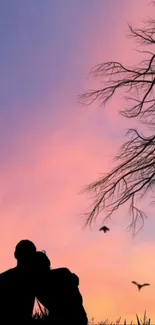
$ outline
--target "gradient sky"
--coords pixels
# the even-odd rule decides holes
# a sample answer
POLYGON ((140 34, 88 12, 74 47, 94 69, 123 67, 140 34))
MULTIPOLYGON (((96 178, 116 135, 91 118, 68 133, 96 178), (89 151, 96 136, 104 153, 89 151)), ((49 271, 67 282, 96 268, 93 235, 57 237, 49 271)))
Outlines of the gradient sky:
POLYGON ((53 267, 66 266, 80 277, 80 288, 89 318, 93 317, 97 320, 115 320, 120 316, 129 320, 134 319, 137 312, 141 317, 145 309, 154 322, 155 320, 154 306, 155 302, 155 238, 153 214, 153 208, 147 206, 147 201, 142 203, 149 216, 144 228, 135 239, 125 229, 130 220, 125 207, 116 212, 109 224, 111 232, 105 235, 97 231, 103 216, 90 229, 82 230, 83 220, 80 216, 91 202, 86 195, 78 195, 82 187, 98 177, 98 173, 108 171, 113 158, 128 124, 117 113, 121 101, 118 97, 104 109, 96 103, 88 107, 79 106, 77 96, 95 84, 94 80, 88 77, 90 70, 95 64, 109 60, 119 60, 126 64, 133 64, 140 56, 134 51, 135 45, 126 37, 127 29, 127 22, 139 23, 141 19, 148 17, 152 10, 146 0, 84 0, 26 0, 5 0, 0 2, 0 40, 1 44, 0 59, 0 214, 0 249, 1 271, 15 265, 13 254, 15 245, 20 239, 27 238, 34 241, 39 249, 44 249, 51 259, 53 267), (150 282, 151 286, 144 289, 139 293, 130 281, 150 282))

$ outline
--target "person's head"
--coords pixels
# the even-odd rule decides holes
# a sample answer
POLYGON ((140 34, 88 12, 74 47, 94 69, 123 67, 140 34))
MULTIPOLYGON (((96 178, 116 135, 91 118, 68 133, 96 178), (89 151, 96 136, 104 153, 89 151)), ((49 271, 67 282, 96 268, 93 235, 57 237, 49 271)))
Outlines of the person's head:
POLYGON ((40 271, 42 272, 50 270, 51 266, 51 263, 45 251, 37 251, 35 255, 35 269, 37 272, 40 271))
POLYGON ((36 251, 36 247, 32 241, 25 239, 27 240, 22 240, 17 244, 15 248, 14 257, 15 257, 17 261, 17 265, 20 266, 26 266, 30 265, 35 257, 36 251))

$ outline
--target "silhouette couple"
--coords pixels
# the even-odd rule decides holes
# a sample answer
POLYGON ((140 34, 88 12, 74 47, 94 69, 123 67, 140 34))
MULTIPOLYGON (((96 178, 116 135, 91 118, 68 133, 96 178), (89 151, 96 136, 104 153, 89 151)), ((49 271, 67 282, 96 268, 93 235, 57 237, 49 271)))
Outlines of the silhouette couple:
POLYGON ((30 324, 32 320, 32 316, 35 298, 48 309, 49 313, 48 319, 50 324, 57 325, 55 324, 78 325, 87 325, 88 323, 87 315, 83 306, 83 300, 78 287, 79 285, 79 278, 67 268, 62 268, 52 269, 51 264, 49 259, 44 251, 37 251, 36 247, 33 242, 26 240, 21 240, 17 245, 15 249, 14 256, 17 261, 16 267, 10 269, 0 274, 0 316, 1 324, 13 323, 18 324, 30 324))

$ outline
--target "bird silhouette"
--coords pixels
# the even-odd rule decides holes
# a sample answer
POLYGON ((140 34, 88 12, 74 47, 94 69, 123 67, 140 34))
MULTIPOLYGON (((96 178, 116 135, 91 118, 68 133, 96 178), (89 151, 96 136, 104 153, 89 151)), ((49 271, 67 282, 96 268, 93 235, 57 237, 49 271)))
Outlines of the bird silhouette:
POLYGON ((100 231, 104 231, 105 234, 107 231, 111 231, 110 230, 108 227, 104 226, 103 226, 98 230, 100 231))
POLYGON ((149 283, 139 284, 135 281, 132 281, 133 284, 137 285, 139 291, 140 291, 142 287, 151 285, 149 283))

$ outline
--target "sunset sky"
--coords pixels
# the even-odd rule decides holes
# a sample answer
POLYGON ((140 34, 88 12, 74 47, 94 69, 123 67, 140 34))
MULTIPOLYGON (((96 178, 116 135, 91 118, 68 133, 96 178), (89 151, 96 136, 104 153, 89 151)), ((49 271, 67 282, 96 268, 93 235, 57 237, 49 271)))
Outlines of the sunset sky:
POLYGON ((119 60, 123 63, 131 65, 140 60, 139 54, 135 51, 136 46, 127 36, 127 23, 131 22, 138 27, 141 20, 148 17, 154 9, 147 0, 15 0, 5 0, 0 2, 0 40, 1 44, 0 59, 0 201, 0 271, 15 266, 13 254, 15 245, 20 240, 26 238, 33 240, 38 249, 45 249, 54 267, 66 266, 80 277, 80 289, 84 299, 84 303, 89 319, 93 317, 98 321, 108 319, 113 321, 120 317, 134 320, 137 312, 142 318, 144 311, 155 321, 155 229, 154 208, 147 205, 147 201, 142 203, 149 217, 146 221, 144 229, 133 240, 132 233, 124 231, 130 221, 126 206, 116 212, 109 224, 111 232, 104 234, 98 231, 105 214, 101 214, 96 224, 85 230, 81 229, 84 221, 81 215, 91 202, 87 194, 79 194, 83 186, 96 179, 100 173, 107 172, 112 164, 112 159, 129 124, 117 113, 122 101, 117 97, 103 109, 97 102, 91 106, 83 106, 78 103, 77 96, 95 85, 95 80, 88 75, 94 64, 109 60, 119 60), (139 293, 131 281, 151 282, 151 287, 145 288, 139 293))

